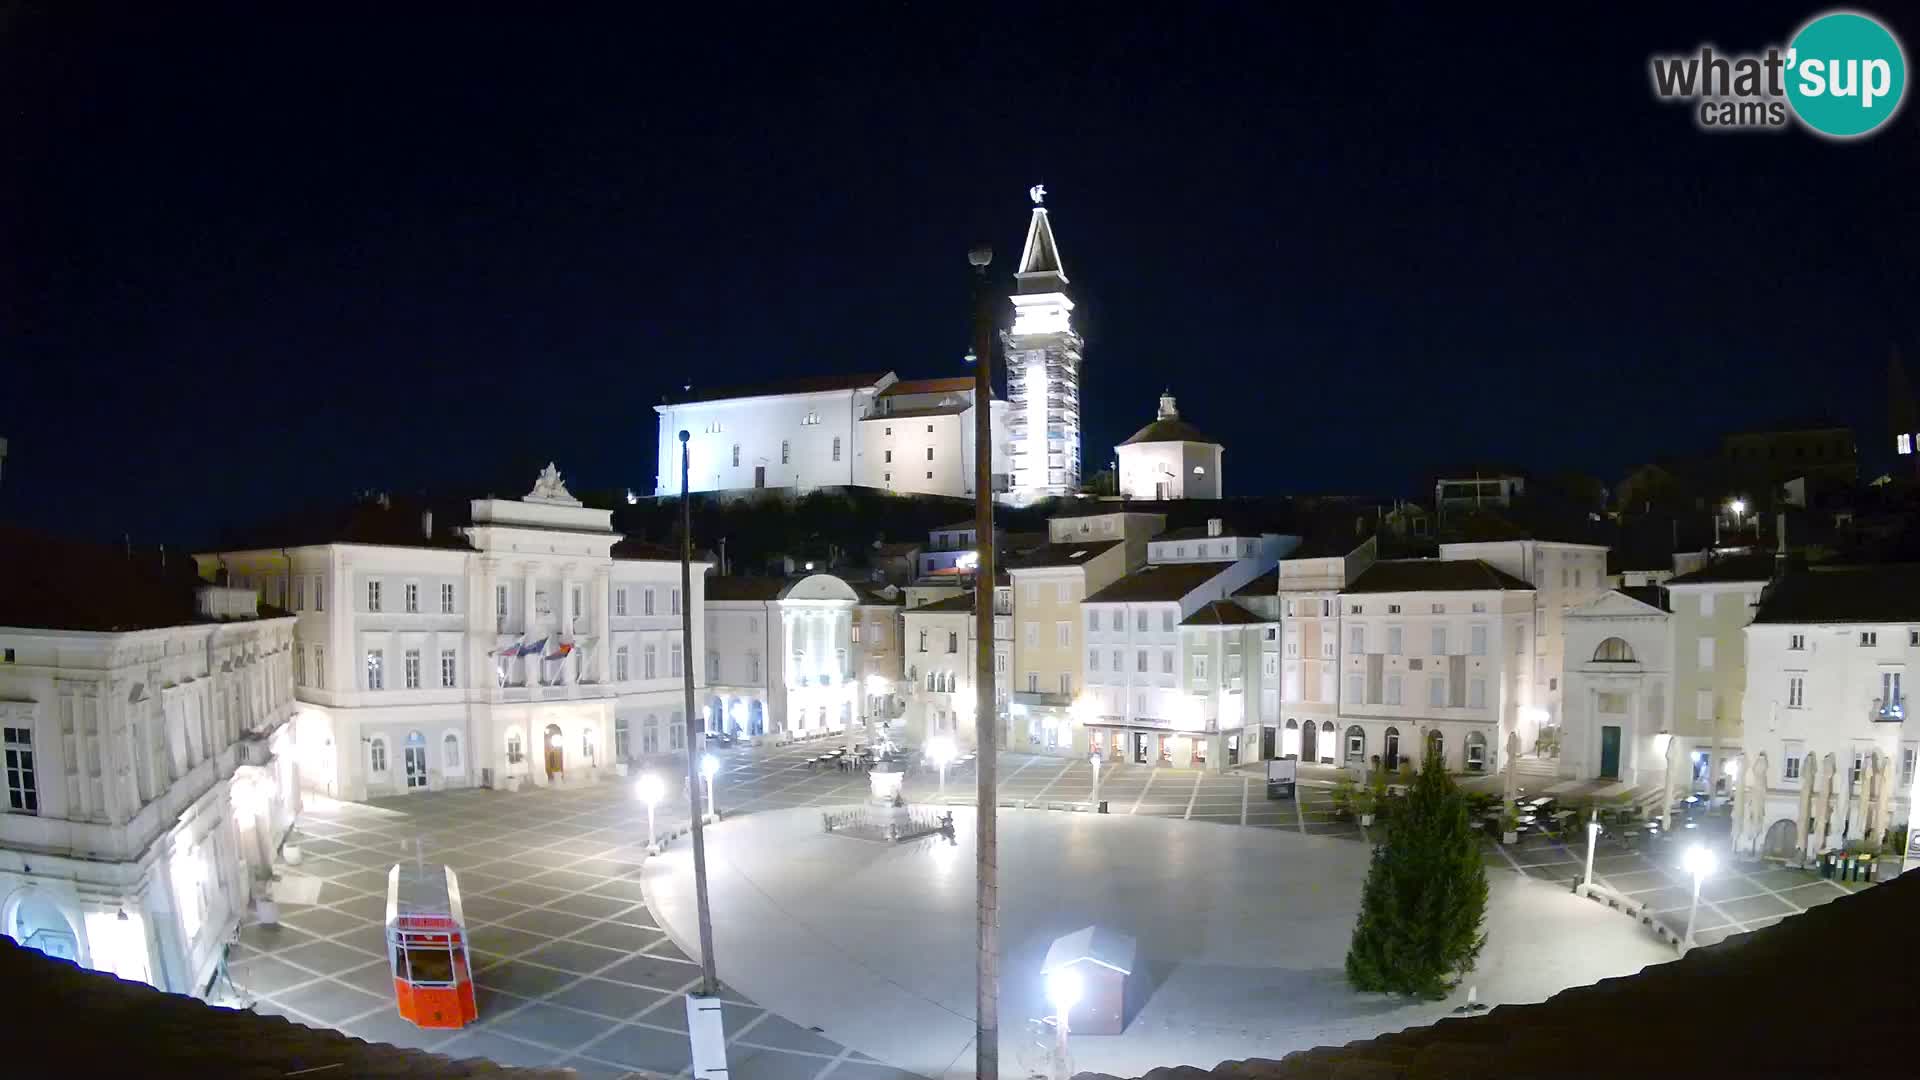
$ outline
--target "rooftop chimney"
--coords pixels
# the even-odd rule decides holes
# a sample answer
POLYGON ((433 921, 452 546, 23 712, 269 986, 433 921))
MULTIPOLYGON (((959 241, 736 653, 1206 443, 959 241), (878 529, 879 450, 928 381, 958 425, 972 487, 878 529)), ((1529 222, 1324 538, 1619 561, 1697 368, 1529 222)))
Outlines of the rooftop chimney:
POLYGON ((1223 535, 1223 519, 1217 518, 1209 518, 1206 523, 1207 535, 1211 537, 1217 537, 1223 535))
POLYGON ((433 515, 431 510, 422 511, 421 518, 421 526, 424 539, 431 540, 433 536, 433 515))

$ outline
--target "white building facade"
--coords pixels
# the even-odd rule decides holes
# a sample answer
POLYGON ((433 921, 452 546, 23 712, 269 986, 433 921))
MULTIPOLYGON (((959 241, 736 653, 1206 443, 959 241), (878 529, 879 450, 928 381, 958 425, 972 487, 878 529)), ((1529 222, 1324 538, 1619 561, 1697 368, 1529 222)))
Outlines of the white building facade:
POLYGON ((867 688, 858 677, 854 620, 862 599, 854 587, 834 575, 819 573, 796 579, 714 577, 709 581, 706 616, 711 647, 708 692, 705 698, 709 726, 746 736, 788 736, 850 731, 865 721, 867 688))
POLYGON ((1663 785, 1669 764, 1668 741, 1672 734, 1673 675, 1671 618, 1656 587, 1612 591, 1566 614, 1564 713, 1559 762, 1559 775, 1575 778, 1617 780, 1643 789, 1663 785))
MULTIPOLYGON (((1330 743, 1339 734, 1340 700, 1342 591, 1376 560, 1377 542, 1371 538, 1357 545, 1316 543, 1294 549, 1276 568, 1275 600, 1280 610, 1280 675, 1278 715, 1262 720, 1257 752, 1262 760, 1292 756, 1305 761, 1320 762, 1323 743, 1330 743)), ((1397 753, 1398 745, 1378 751, 1389 755, 1397 753)))
POLYGON ((205 994, 229 940, 300 809, 291 662, 294 634, 292 618, 260 615, 252 590, 208 587, 195 620, 190 592, 178 625, 107 631, 0 625, 0 712, 7 790, 0 818, 0 930, 24 945, 169 992, 205 994))
POLYGON ((1013 500, 1022 503, 1076 492, 1081 479, 1081 425, 1079 379, 1083 342, 1072 323, 1073 303, 1066 291, 1068 281, 1043 200, 1045 191, 1038 185, 1030 192, 1035 202, 1016 275, 1013 325, 1004 337, 1013 500))
POLYGON ((609 512, 586 508, 568 494, 552 465, 523 500, 475 499, 469 525, 438 533, 427 519, 411 537, 377 544, 344 541, 198 555, 203 573, 270 583, 275 595, 285 596, 297 622, 294 678, 303 716, 300 732, 303 779, 310 790, 350 800, 459 787, 516 787, 587 781, 655 753, 684 749, 682 605, 692 605, 694 654, 703 652, 702 596, 705 563, 694 566, 693 597, 682 596, 678 560, 664 550, 618 555, 609 512))
POLYGON ((1120 494, 1126 497, 1153 500, 1192 499, 1218 499, 1224 497, 1223 447, 1180 418, 1174 398, 1169 391, 1160 397, 1157 418, 1115 448, 1120 494))
POLYGON ((1911 564, 1793 570, 1769 587, 1745 633, 1748 653, 1740 755, 1728 758, 1722 769, 1733 781, 1734 850, 1785 857, 1806 856, 1854 845, 1876 851, 1891 829, 1910 821, 1920 740, 1909 717, 1906 687, 1908 672, 1920 659, 1920 569, 1911 564))

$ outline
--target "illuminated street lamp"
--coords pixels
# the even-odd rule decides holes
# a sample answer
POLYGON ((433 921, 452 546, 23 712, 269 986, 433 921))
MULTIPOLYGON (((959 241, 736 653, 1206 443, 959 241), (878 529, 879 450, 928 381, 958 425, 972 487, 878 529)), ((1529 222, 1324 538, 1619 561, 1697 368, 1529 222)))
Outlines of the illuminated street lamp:
POLYGON ((1099 811, 1100 799, 1099 801, 1100 772, 1102 761, 1102 754, 1095 749, 1089 757, 1092 773, 1092 788, 1090 801, 1095 812, 1099 811))
POLYGON ((653 773, 645 773, 639 779, 635 786, 636 795, 645 803, 648 813, 648 854, 658 854, 660 850, 655 823, 655 810, 665 793, 665 785, 659 776, 653 773))
POLYGON ((950 736, 941 735, 929 740, 926 751, 927 758, 938 768, 939 778, 939 796, 944 800, 946 769, 958 754, 954 739, 950 736))
POLYGON ((1585 866, 1584 884, 1590 888, 1593 880, 1593 872, 1594 854, 1597 838, 1601 830, 1601 826, 1597 819, 1597 810, 1592 813, 1586 827, 1587 835, 1587 848, 1585 866))
POLYGON ((1683 868, 1692 875, 1694 884, 1691 904, 1684 937, 1685 948, 1689 950, 1693 947, 1695 926, 1702 882, 1715 869, 1715 857, 1708 849, 1697 845, 1689 848, 1683 857, 1683 868))
POLYGON ((719 770, 720 764, 717 758, 711 754, 704 754, 701 759, 700 771, 705 780, 707 789, 707 804, 710 820, 717 821, 719 817, 716 804, 714 800, 714 778, 719 770))
POLYGON ((1068 1038, 1069 1032, 1069 1012, 1080 999, 1082 990, 1080 975, 1071 969, 1058 969, 1046 975, 1046 995, 1056 1012, 1055 1080, 1069 1080, 1071 1073, 1068 1038))

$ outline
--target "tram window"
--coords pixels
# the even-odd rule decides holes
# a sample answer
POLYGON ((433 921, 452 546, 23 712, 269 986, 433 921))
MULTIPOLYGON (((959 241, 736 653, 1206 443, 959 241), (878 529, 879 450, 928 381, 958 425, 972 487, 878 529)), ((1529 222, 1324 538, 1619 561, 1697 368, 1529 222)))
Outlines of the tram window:
POLYGON ((453 966, 451 954, 445 946, 407 949, 402 953, 409 970, 405 978, 414 984, 453 983, 453 966))

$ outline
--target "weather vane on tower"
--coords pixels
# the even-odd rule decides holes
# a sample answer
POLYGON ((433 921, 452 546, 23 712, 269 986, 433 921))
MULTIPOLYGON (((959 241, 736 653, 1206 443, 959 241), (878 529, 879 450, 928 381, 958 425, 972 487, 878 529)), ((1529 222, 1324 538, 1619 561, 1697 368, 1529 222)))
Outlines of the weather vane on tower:
POLYGON ((1044 184, 1035 184, 1029 190, 1029 196, 1036 205, 1042 204, 1047 193, 1044 184))

